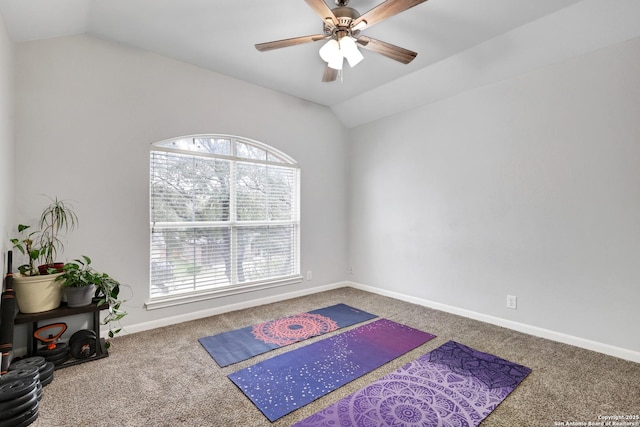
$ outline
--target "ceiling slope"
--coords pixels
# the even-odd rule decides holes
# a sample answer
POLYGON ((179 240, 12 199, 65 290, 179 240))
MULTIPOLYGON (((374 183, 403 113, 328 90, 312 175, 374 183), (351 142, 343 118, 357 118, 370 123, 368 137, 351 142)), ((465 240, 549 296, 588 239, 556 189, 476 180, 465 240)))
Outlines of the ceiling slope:
MULTIPOLYGON (((321 83, 325 64, 318 54, 322 41, 260 53, 253 47, 256 43, 314 34, 322 32, 322 21, 304 0, 0 0, 0 11, 12 40, 19 42, 77 34, 85 34, 160 54, 331 108, 346 127, 353 127, 480 86, 507 78, 638 35, 631 21, 639 22, 639 0, 430 0, 363 31, 365 35, 418 52, 417 59, 405 65, 370 51, 363 50, 364 60, 352 70, 348 65, 335 83, 321 83)), ((349 5, 364 14, 383 0, 351 0, 349 5)), ((328 6, 333 7, 333 0, 327 0, 328 6)))

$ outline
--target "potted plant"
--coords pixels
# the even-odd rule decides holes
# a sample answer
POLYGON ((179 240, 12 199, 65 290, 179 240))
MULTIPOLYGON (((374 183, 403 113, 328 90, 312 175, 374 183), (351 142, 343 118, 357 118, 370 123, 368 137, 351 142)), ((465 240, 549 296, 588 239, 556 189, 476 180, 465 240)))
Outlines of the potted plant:
POLYGON ((51 274, 40 274, 39 270, 36 266, 36 261, 41 257, 42 249, 38 244, 39 242, 38 236, 40 231, 29 232, 30 226, 20 224, 18 227, 18 232, 21 237, 10 239, 13 247, 17 249, 28 258, 28 262, 18 267, 19 274, 14 275, 13 285, 16 295, 16 300, 19 310, 24 313, 37 313, 51 310, 56 308, 60 305, 62 297, 62 289, 56 281, 56 277, 61 273, 51 274))
MULTIPOLYGON (((38 233, 38 231, 34 231, 21 238, 12 238, 10 240, 14 248, 18 249, 22 254, 28 256, 28 264, 24 264, 18 267, 19 272, 24 276, 35 276, 39 274, 38 270, 35 266, 35 262, 40 256, 40 247, 34 247, 34 240, 33 240, 38 233)), ((18 233, 21 234, 30 228, 28 225, 18 224, 18 233)))
POLYGON ((56 199, 51 199, 51 203, 45 207, 41 214, 39 222, 40 232, 40 256, 43 260, 44 264, 38 267, 41 274, 46 274, 48 270, 54 269, 60 272, 64 263, 56 262, 57 254, 63 252, 64 246, 59 236, 61 232, 66 233, 75 229, 78 223, 78 219, 72 205, 67 201, 56 199))
MULTIPOLYGON (((91 259, 87 256, 83 254, 82 259, 77 259, 64 265, 62 274, 57 276, 56 280, 62 282, 61 286, 66 289, 67 297, 67 303, 69 307, 77 307, 90 304, 92 300, 96 300, 98 306, 108 304, 107 313, 101 324, 109 326, 108 338, 113 338, 116 334, 120 332, 120 328, 114 329, 112 322, 119 322, 127 313, 120 308, 122 303, 119 298, 120 286, 119 282, 107 274, 96 271, 91 265, 91 259), (76 300, 76 292, 86 294, 76 300)), ((105 348, 109 349, 110 345, 108 339, 105 343, 105 348)))
POLYGON ((64 289, 65 294, 68 307, 80 307, 90 305, 95 294, 97 284, 101 279, 101 274, 92 269, 91 265, 91 259, 83 254, 84 261, 79 259, 66 263, 62 268, 62 273, 56 277, 56 281, 61 282, 60 286, 64 289))
POLYGON ((18 224, 18 232, 21 237, 9 239, 14 247, 27 257, 28 262, 18 267, 19 274, 14 277, 14 286, 18 307, 22 313, 37 313, 54 309, 59 306, 62 298, 62 290, 59 284, 55 279, 60 274, 63 263, 55 263, 55 257, 65 249, 60 235, 72 230, 78 225, 78 219, 70 203, 59 200, 55 197, 43 210, 39 220, 40 229, 32 232, 29 225, 18 224), (36 267, 38 259, 43 264, 36 267))

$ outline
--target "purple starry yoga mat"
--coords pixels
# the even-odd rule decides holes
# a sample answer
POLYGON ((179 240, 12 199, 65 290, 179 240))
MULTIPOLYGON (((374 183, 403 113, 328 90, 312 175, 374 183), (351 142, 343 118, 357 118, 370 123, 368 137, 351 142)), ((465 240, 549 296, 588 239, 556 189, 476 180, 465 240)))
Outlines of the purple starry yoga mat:
POLYGON ((490 414, 516 387, 531 371, 531 369, 473 349, 450 340, 440 347, 349 396, 297 423, 294 427, 347 426, 476 426, 490 414))
POLYGON ((386 363, 434 338, 434 335, 385 319, 381 319, 272 358, 236 372, 228 376, 270 421, 274 421, 386 363))
POLYGON ((221 367, 227 366, 263 353, 316 336, 372 319, 378 316, 343 304, 337 304, 332 306, 273 320, 236 330, 230 331, 198 339, 200 343, 221 367))

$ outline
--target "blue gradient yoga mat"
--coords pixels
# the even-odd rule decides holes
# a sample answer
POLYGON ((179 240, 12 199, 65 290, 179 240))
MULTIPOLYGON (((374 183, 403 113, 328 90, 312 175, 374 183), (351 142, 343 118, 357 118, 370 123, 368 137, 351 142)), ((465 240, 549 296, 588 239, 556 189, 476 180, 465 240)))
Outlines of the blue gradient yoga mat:
POLYGON ((270 421, 274 421, 394 359, 434 338, 435 336, 386 319, 381 319, 272 358, 236 372, 228 376, 270 421))
POLYGON ((263 353, 319 335, 375 318, 378 316, 357 309, 344 304, 339 304, 316 310, 266 322, 244 328, 198 339, 201 344, 221 367, 227 366, 250 358, 263 353))

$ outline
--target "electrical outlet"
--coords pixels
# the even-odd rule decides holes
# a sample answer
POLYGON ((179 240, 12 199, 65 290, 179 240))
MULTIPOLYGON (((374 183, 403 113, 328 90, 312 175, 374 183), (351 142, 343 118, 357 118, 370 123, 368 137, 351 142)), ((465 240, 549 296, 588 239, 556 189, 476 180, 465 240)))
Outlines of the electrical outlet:
POLYGON ((306 279, 309 281, 311 281, 313 277, 312 271, 307 271, 306 279))
POLYGON ((517 309, 517 296, 507 295, 507 304, 506 302, 507 308, 515 310, 517 309))

